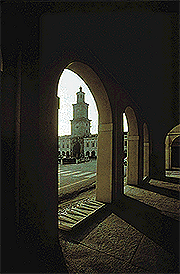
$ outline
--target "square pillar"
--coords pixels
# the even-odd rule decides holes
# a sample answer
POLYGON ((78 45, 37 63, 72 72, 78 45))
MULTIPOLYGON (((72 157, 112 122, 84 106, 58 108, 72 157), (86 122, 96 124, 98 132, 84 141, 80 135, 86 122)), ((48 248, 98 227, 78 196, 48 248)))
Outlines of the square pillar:
POLYGON ((138 150, 139 140, 139 136, 134 136, 128 135, 127 150, 128 167, 127 168, 127 184, 132 185, 138 185, 138 150))
POLYGON ((97 184, 96 197, 97 201, 99 201, 107 203, 111 203, 112 199, 112 145, 113 129, 113 125, 114 124, 111 123, 107 124, 100 124, 99 126, 98 141, 98 148, 97 169, 97 184))
POLYGON ((149 142, 144 142, 144 164, 143 177, 149 176, 149 142))

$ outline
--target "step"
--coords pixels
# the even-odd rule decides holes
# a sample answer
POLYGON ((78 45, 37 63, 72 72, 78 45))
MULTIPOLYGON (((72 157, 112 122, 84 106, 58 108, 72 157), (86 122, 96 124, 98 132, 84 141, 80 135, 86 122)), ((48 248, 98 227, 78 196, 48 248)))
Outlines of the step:
POLYGON ((58 225, 59 229, 68 231, 71 230, 85 220, 94 214, 101 208, 105 206, 105 204, 103 203, 91 200, 84 200, 86 201, 81 201, 81 203, 79 204, 77 203, 72 205, 70 209, 68 205, 66 209, 61 210, 59 207, 58 212, 58 225))

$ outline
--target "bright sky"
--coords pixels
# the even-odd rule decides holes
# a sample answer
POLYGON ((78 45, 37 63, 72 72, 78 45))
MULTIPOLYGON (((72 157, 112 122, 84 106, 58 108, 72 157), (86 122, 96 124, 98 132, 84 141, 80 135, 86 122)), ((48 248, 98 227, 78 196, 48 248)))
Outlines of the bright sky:
POLYGON ((88 118, 93 121, 91 121, 91 134, 95 134, 98 133, 98 113, 95 101, 88 87, 82 79, 75 73, 67 69, 65 69, 62 74, 59 81, 58 88, 58 94, 57 94, 60 99, 60 109, 58 115, 59 118, 58 133, 59 136, 66 135, 70 135, 71 133, 71 125, 70 120, 74 119, 73 118, 73 108, 72 104, 76 104, 77 98, 76 94, 79 90, 80 86, 82 87, 82 90, 85 94, 85 102, 89 104, 88 113, 88 118))
POLYGON ((123 132, 128 132, 128 128, 127 119, 125 113, 123 113, 123 132))
MULTIPOLYGON (((82 79, 75 73, 67 69, 65 69, 62 74, 59 81, 58 87, 58 91, 57 95, 60 99, 60 108, 58 111, 58 118, 59 122, 58 127, 58 135, 61 136, 66 135, 70 135, 71 133, 71 125, 70 120, 74 119, 73 118, 73 108, 72 104, 76 103, 76 98, 77 98, 76 94, 79 90, 80 86, 82 87, 82 90, 85 94, 85 102, 89 104, 88 113, 88 118, 93 121, 91 121, 91 134, 95 134, 98 133, 98 113, 95 101, 94 100, 93 96, 88 87, 82 79)), ((124 113, 123 115, 124 127, 124 131, 128 131, 127 122, 125 115, 124 113)))

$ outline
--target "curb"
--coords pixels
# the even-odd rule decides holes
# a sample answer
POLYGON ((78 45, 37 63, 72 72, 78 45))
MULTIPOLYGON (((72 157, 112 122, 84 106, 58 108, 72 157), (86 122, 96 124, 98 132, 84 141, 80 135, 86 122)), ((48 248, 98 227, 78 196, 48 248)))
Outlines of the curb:
POLYGON ((95 181, 93 182, 89 185, 85 187, 81 187, 81 188, 70 193, 68 193, 62 194, 58 196, 58 203, 59 203, 63 202, 67 200, 71 200, 71 199, 76 197, 80 194, 84 192, 88 191, 92 189, 95 189, 96 187, 96 183, 95 181))

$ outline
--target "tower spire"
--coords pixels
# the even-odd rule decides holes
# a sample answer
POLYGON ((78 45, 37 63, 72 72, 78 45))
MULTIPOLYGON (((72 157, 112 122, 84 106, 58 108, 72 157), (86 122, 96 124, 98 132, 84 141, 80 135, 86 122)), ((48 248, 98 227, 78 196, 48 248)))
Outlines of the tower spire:
POLYGON ((90 122, 91 122, 88 118, 88 108, 89 104, 85 103, 84 98, 85 100, 85 94, 82 90, 82 88, 80 85, 79 90, 76 94, 77 96, 77 103, 75 104, 73 104, 73 120, 71 120, 71 134, 73 137, 76 136, 89 136, 90 134, 90 122))

